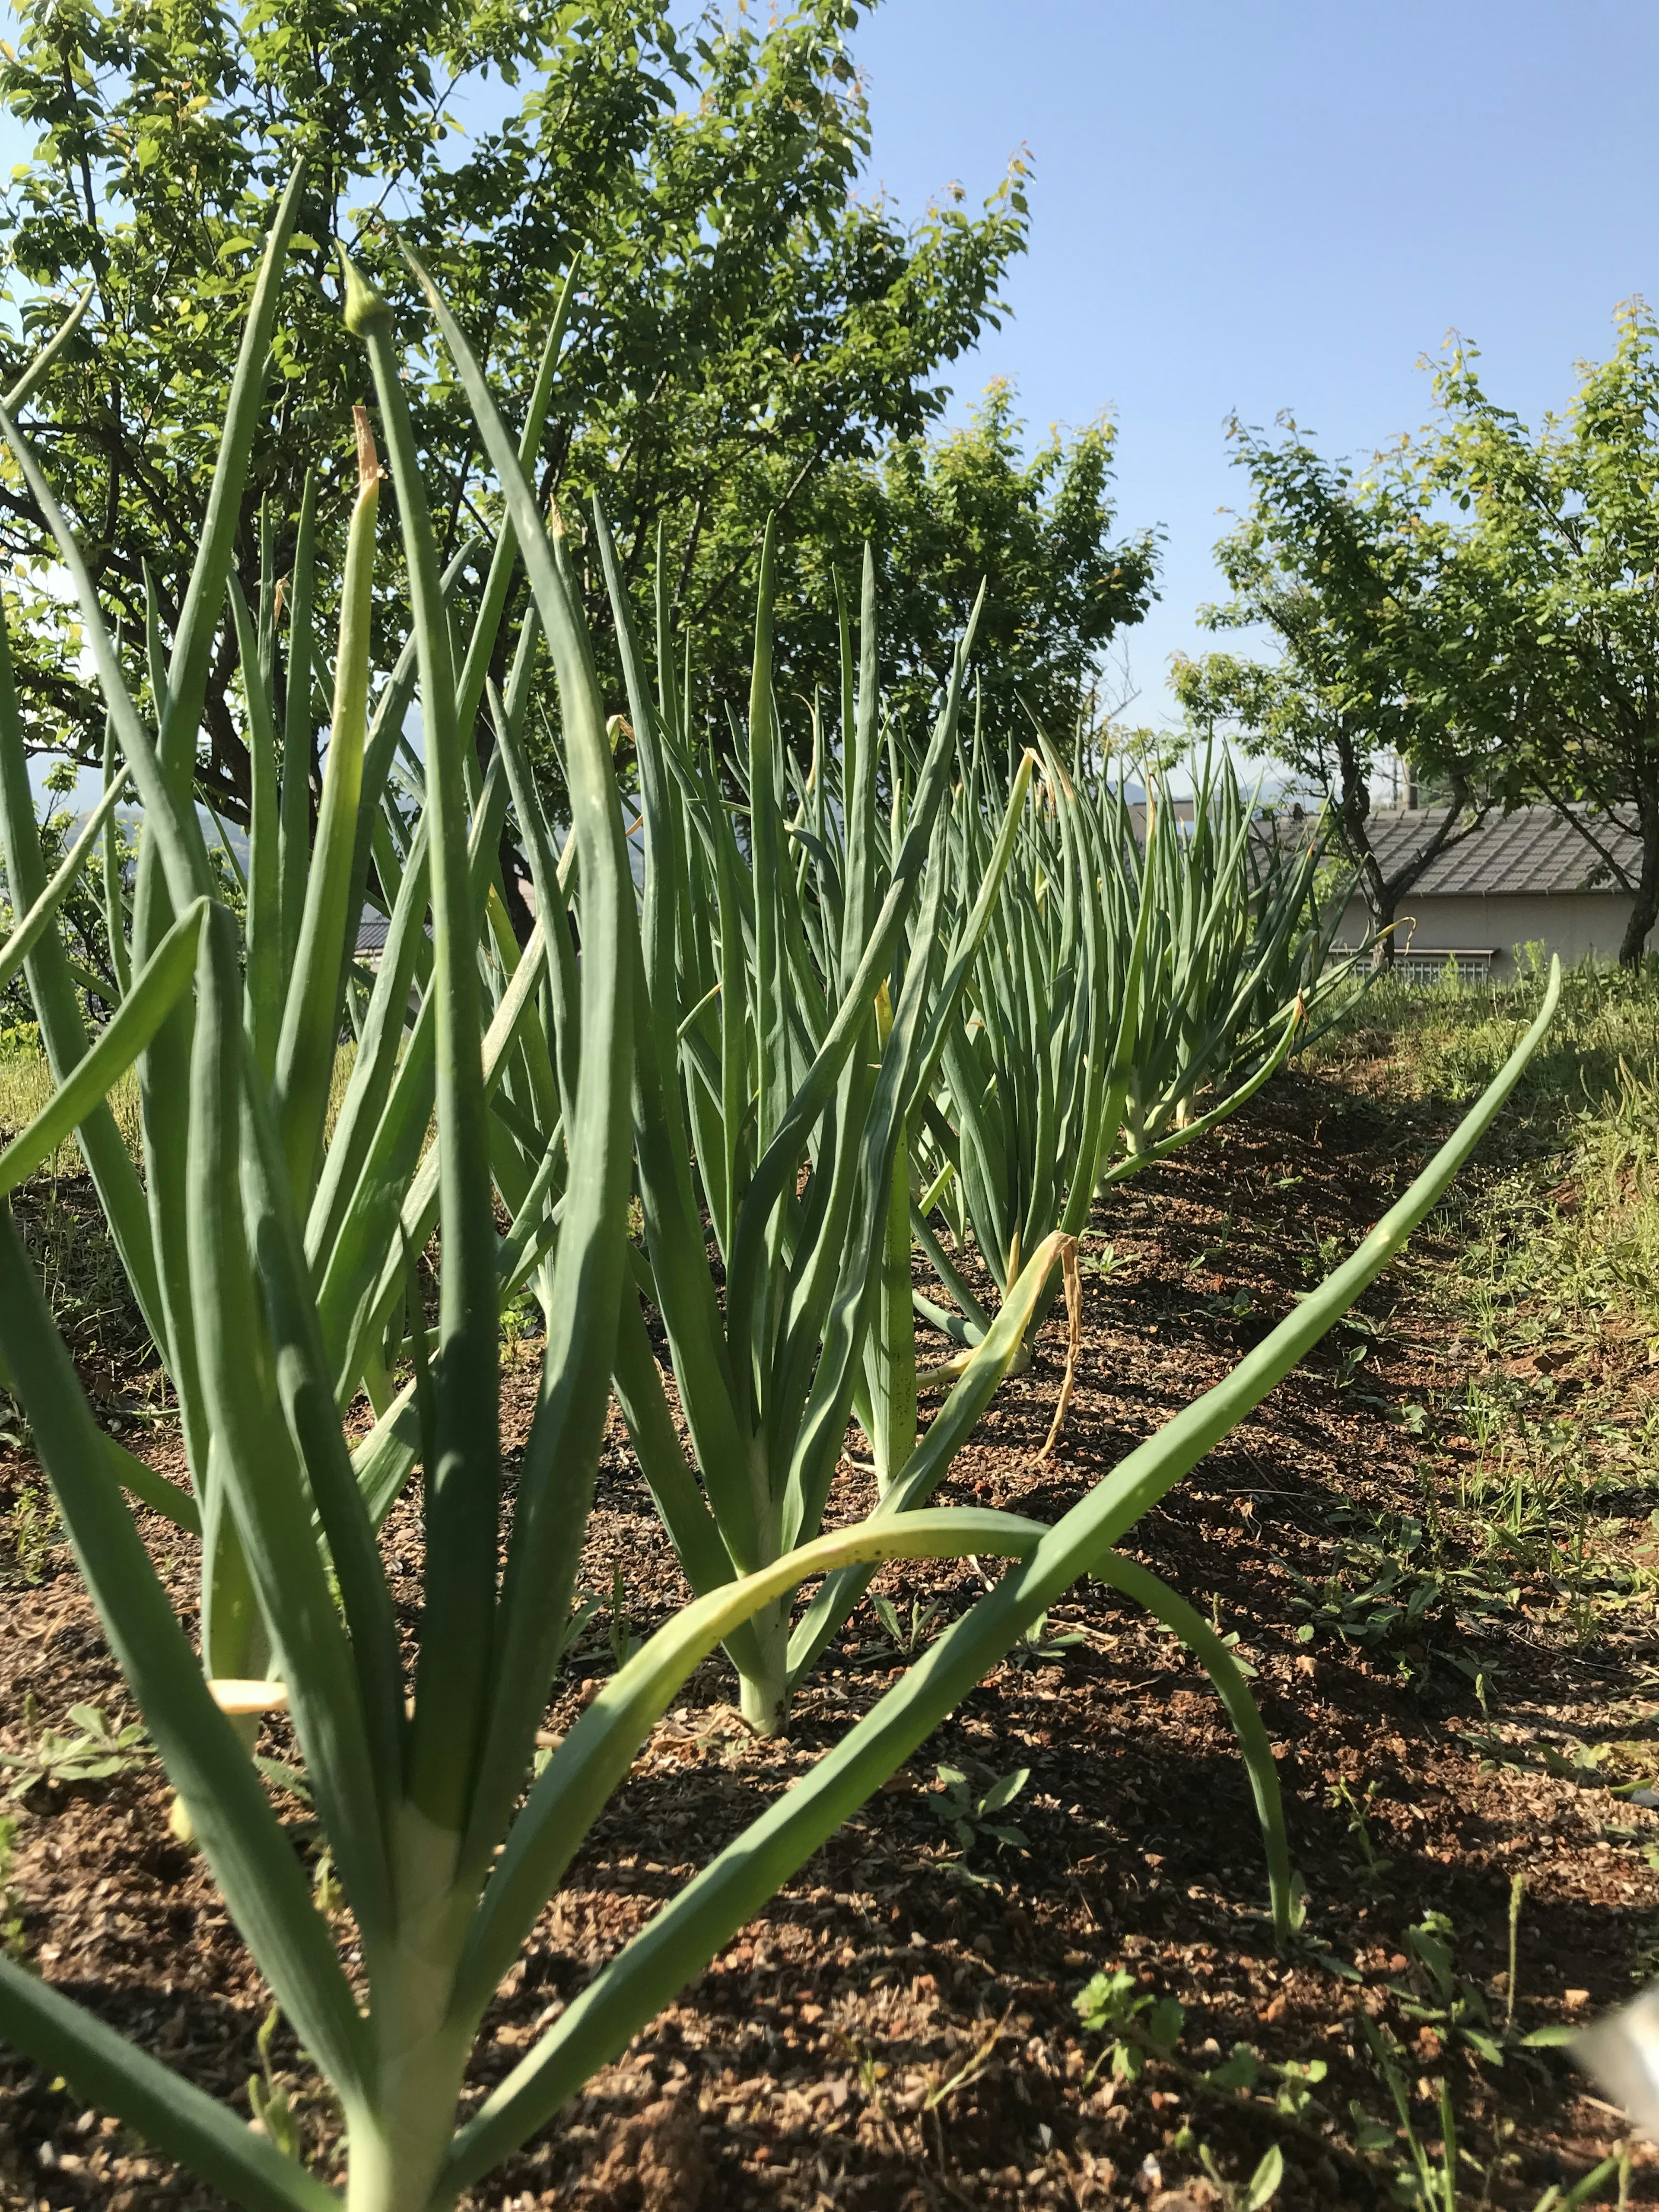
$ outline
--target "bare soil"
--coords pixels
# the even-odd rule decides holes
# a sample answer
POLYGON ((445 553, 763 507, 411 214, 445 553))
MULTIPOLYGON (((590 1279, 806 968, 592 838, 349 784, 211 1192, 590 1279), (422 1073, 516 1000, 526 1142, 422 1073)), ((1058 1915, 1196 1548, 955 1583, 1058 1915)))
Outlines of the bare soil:
MULTIPOLYGON (((1290 1950, 1273 1948, 1261 1844, 1243 1766, 1218 1700, 1176 1643, 1103 1585, 1082 1587, 1050 1617, 1044 1641, 1000 1667, 869 1806, 550 2128, 471 2199, 477 2207, 809 2208, 1219 2203, 1196 2149, 1237 2181, 1279 2142, 1287 2208, 1389 2203, 1390 2160, 1357 2156, 1355 2114, 1394 2116, 1355 2020, 1362 2010, 1397 2036, 1417 2123, 1438 2148, 1434 2084, 1450 2079, 1465 2151, 1462 2202, 1526 2208, 1615 2148, 1626 2128, 1559 2052, 1509 2050, 1500 2068, 1410 2016, 1429 1991, 1406 1934, 1431 1910, 1449 1919, 1459 1970, 1503 2031, 1512 1876, 1523 1873, 1516 2030, 1582 2019, 1625 1999, 1659 1931, 1658 1814, 1602 1785, 1640 1780, 1656 1708, 1650 1599, 1585 1610, 1540 1564, 1479 1565, 1451 1509, 1480 1456, 1456 1412, 1464 1377, 1494 1363, 1459 1340, 1438 1281, 1456 1255, 1430 1226, 1364 1304, 1374 1335, 1340 1330, 1134 1532, 1127 1547, 1238 1636, 1278 1757, 1308 1917, 1290 1950), (1296 1577, 1319 1587, 1376 1514, 1423 1530, 1411 1559, 1472 1577, 1376 1642, 1309 1622, 1296 1577), (1179 2063, 1115 2082, 1073 2001, 1096 1970, 1120 1966, 1187 2008, 1179 2063), (1030 1778, 1008 1811, 1028 1847, 981 1842, 963 1860, 940 1816, 939 1763, 984 1784, 1019 1767, 1030 1778), (1301 2116, 1194 2082, 1242 2039, 1267 2061, 1324 2063, 1301 2116), (1612 1746, 1598 1771, 1549 1771, 1553 1746, 1612 1746), (1368 1854, 1337 1786, 1365 1814, 1368 1854)), ((1321 1237, 1346 1249, 1396 1195, 1453 1115, 1378 1103, 1349 1071, 1287 1074, 1218 1137, 1119 1189, 1097 1218, 1116 1264, 1085 1275, 1085 1344, 1068 1424, 1050 1460, 1036 1462, 1060 1382, 1064 1321, 1052 1319, 1031 1370, 1006 1385, 941 1497, 1055 1518, 1133 1445, 1216 1379, 1322 1274, 1321 1237)), ((268 1997, 199 1859, 168 1836, 164 1778, 149 1763, 100 1784, 33 1790, 20 1805, 10 1881, 16 1944, 47 1978, 243 2112, 268 1997)), ((710 1662, 646 1749, 498 1996, 476 2054, 479 2090, 501 2078, 599 1963, 887 1686, 899 1663, 866 1607, 795 1705, 787 1740, 754 1742, 732 1711, 732 1680, 710 1662)), ((204 2207, 218 2201, 17 2057, 0 2052, 0 2198, 9 2206, 204 2207)), ((66 1552, 0 1599, 0 1747, 22 1748, 25 1705, 56 1725, 75 1701, 120 1709, 124 1689, 66 1552)), ((685 1595, 614 1416, 582 1579, 603 1598, 620 1564, 635 1633, 661 1620, 685 1595)), ((1609 1324, 1500 1362, 1559 1409, 1631 1431, 1653 1381, 1646 1347, 1609 1324)), ((274 2056, 322 2171, 337 2130, 319 2083, 283 2028, 274 2056)), ((1602 1552, 1641 1559, 1654 1498, 1633 1480, 1596 1496, 1602 1552)), ((938 1599, 940 1626, 981 1587, 967 1563, 889 1571, 899 1608, 938 1599)), ((561 1732, 611 1662, 603 1615, 567 1663, 547 1723, 561 1732)), ((386 1535, 405 1627, 419 1606, 419 1505, 406 1500, 386 1535)), ((87 1379, 132 1443, 148 1386, 117 1358, 87 1379)), ((187 1623, 195 1604, 191 1544, 148 1516, 145 1530, 187 1623)), ((26 1455, 0 1447, 0 1513, 39 1476, 26 1455)), ((1659 2204, 1659 2156, 1637 2144, 1629 2202, 1659 2204)), ((508 1435, 522 1438, 534 1394, 528 1358, 509 1390, 508 1435)), ((863 1438, 853 1435, 839 1512, 861 1510, 863 1438)), ((137 1432, 146 1457, 178 1470, 166 1425, 137 1432)), ((289 1800, 298 1849, 316 1856, 299 1804, 289 1800)))

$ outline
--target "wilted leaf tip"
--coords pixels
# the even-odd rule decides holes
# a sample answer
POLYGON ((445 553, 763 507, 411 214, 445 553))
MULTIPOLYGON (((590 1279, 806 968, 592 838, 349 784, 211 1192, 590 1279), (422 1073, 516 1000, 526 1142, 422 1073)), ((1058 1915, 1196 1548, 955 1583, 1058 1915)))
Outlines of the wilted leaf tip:
POLYGON ((381 472, 368 410, 362 405, 354 405, 353 416, 358 468, 358 495, 360 500, 368 495, 378 485, 381 472))

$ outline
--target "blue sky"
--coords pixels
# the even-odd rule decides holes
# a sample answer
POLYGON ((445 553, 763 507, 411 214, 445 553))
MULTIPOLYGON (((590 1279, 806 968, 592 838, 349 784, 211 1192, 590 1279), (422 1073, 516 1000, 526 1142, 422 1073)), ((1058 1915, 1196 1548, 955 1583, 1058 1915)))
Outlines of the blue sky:
POLYGON ((1014 380, 1032 434, 1111 408, 1120 422, 1119 509, 1124 524, 1168 529, 1163 602, 1127 641, 1140 699, 1132 720, 1173 720, 1164 675, 1172 651, 1204 647, 1194 611, 1221 590, 1209 553, 1242 489, 1222 434, 1230 410, 1264 425, 1287 407, 1327 451, 1366 454, 1429 414, 1428 380, 1416 364, 1455 328, 1480 344, 1492 393, 1529 421, 1571 398, 1575 360, 1610 350, 1612 308, 1636 291, 1659 295, 1659 11, 1651 0, 885 0, 853 41, 872 93, 872 175, 911 214, 955 179, 978 200, 1022 145, 1034 161, 1032 249, 1008 287, 1013 317, 956 372, 952 420, 994 374, 1014 380))

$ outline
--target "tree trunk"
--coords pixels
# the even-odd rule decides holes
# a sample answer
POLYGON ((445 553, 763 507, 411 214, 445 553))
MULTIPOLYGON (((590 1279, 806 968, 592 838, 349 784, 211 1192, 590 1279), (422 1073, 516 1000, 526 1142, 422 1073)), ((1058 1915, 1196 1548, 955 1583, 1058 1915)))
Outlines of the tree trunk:
POLYGON ((1380 887, 1374 893, 1371 902, 1374 924, 1378 935, 1371 951, 1373 970, 1390 974, 1397 964, 1397 949, 1394 925, 1396 919, 1398 900, 1389 887, 1380 887))
POLYGON ((1620 965, 1630 969, 1640 967, 1649 936, 1659 917, 1659 794, 1644 794, 1639 803, 1642 838, 1641 868, 1632 899, 1632 911, 1619 954, 1620 965))
POLYGON ((500 836, 498 850, 506 910, 516 939, 521 950, 527 945, 534 927, 535 917, 526 895, 526 886, 529 880, 529 869, 524 857, 504 823, 500 836))

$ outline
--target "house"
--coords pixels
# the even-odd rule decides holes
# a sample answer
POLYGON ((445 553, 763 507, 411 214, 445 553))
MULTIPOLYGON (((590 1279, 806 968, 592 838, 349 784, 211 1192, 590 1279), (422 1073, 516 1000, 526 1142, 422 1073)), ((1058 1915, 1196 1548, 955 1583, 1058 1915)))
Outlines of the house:
POLYGON ((377 971, 383 956, 390 927, 388 915, 367 902, 362 908, 355 951, 356 961, 360 967, 377 971))
MULTIPOLYGON (((1489 817, 1438 857, 1397 905, 1396 961, 1407 980, 1437 981, 1452 958, 1462 980, 1503 981, 1515 977, 1516 948, 1539 945, 1569 965, 1589 957, 1616 959, 1632 905, 1603 855, 1553 806, 1534 805, 1489 817)), ((1386 876, 1425 843, 1444 817, 1444 809, 1399 807, 1373 811, 1369 825, 1372 846, 1386 876)), ((1629 878, 1640 868, 1640 842, 1598 813, 1589 816, 1595 836, 1629 878)), ((1371 918, 1363 897, 1355 896, 1345 910, 1334 951, 1355 948, 1370 934, 1371 918)))

